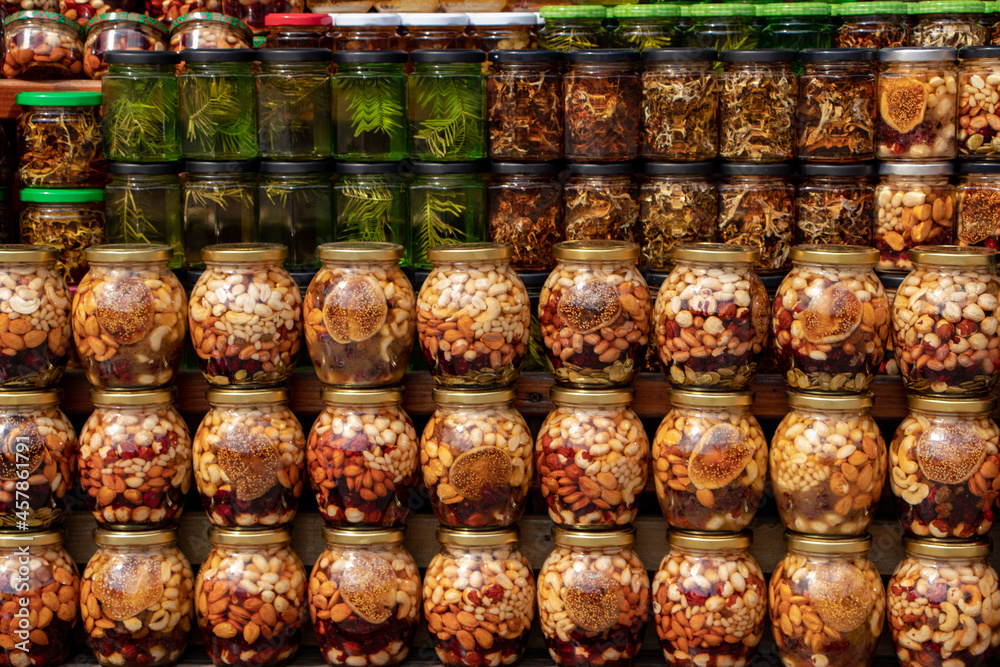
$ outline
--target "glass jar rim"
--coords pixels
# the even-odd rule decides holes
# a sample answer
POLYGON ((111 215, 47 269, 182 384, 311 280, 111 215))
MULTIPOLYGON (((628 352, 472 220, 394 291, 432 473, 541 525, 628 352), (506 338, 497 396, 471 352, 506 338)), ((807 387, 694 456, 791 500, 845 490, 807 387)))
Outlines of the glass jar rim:
POLYGON ((321 400, 325 403, 340 405, 374 405, 388 403, 402 403, 404 396, 404 386, 365 389, 357 388, 345 388, 329 386, 324 386, 321 390, 321 400))
POLYGON ((788 257, 794 262, 837 265, 862 265, 874 267, 880 256, 879 251, 875 248, 863 246, 835 244, 802 244, 792 247, 788 257))

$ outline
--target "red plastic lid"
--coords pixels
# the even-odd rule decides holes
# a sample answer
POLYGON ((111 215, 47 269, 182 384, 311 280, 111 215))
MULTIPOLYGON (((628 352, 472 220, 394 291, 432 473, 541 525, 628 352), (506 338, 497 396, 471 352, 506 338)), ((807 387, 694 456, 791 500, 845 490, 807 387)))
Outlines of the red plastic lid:
POLYGON ((327 14, 291 13, 273 13, 265 16, 264 23, 265 26, 279 26, 283 25, 300 26, 332 26, 332 18, 327 14))

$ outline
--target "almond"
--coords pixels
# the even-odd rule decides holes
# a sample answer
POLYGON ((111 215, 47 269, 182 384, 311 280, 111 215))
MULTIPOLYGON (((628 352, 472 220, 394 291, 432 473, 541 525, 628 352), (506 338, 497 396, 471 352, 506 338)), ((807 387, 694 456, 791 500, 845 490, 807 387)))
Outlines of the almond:
POLYGON ((265 624, 272 627, 276 624, 278 616, 274 606, 270 603, 266 603, 260 608, 259 613, 261 618, 265 624))
POLYGON ((260 627, 256 624, 250 621, 245 627, 243 633, 244 640, 249 644, 253 643, 260 637, 260 627))
POLYGON ((32 330, 32 325, 26 320, 21 318, 11 319, 7 330, 18 335, 23 335, 32 330))
POLYGON ((464 650, 469 651, 474 651, 476 647, 476 641, 472 634, 465 630, 459 630, 455 636, 457 640, 464 650))
POLYGON ((0 340, 5 348, 6 347, 18 351, 25 349, 24 343, 20 336, 8 331, 0 334, 0 340))
POLYGON ((213 633, 218 637, 225 639, 230 639, 236 636, 237 632, 235 627, 230 622, 224 622, 217 625, 213 628, 213 633))

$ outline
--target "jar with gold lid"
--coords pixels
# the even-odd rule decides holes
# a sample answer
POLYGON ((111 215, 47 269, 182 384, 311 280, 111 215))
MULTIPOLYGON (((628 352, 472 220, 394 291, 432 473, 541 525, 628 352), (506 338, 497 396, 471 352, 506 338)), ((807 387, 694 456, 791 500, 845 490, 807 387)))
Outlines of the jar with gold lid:
POLYGON ((485 531, 439 527, 436 534, 442 549, 430 561, 423 582, 423 611, 436 654, 444 667, 496 667, 517 663, 523 656, 535 610, 535 581, 531 567, 518 548, 519 530, 515 527, 485 531), (476 615, 478 606, 496 610, 497 622, 476 615))
POLYGON ((422 584, 416 563, 403 545, 404 531, 400 529, 325 528, 322 533, 327 546, 317 560, 309 580, 310 600, 313 627, 322 655, 330 665, 396 665, 407 657, 420 616, 421 588, 422 584))
POLYGON ((80 591, 80 610, 89 646, 101 667, 116 667, 139 664, 140 655, 148 667, 172 665, 178 662, 185 650, 194 615, 193 572, 190 564, 177 545, 177 530, 173 528, 141 531, 96 528, 93 535, 97 550, 84 569, 80 591))
POLYGON ((957 541, 907 537, 902 541, 906 554, 889 581, 887 597, 889 627, 901 667, 960 665, 996 665, 1000 660, 1000 590, 997 572, 988 561, 992 548, 990 538, 957 541))
POLYGON ((403 388, 367 389, 346 389, 323 387, 320 395, 326 407, 313 424, 307 444, 307 457, 309 477, 324 521, 330 526, 389 526, 401 524, 410 509, 411 494, 417 482, 419 441, 412 421, 403 408, 403 388))
POLYGON ((628 667, 639 650, 650 611, 650 582, 645 567, 634 550, 635 528, 627 527, 600 531, 580 530, 556 526, 551 530, 555 547, 544 563, 539 574, 538 599, 540 624, 551 658, 560 667, 581 667, 598 663, 608 667, 628 667))
POLYGON ((784 534, 788 552, 776 568, 770 580, 768 594, 771 628, 782 663, 789 667, 814 667, 821 664, 862 666, 871 664, 884 625, 886 606, 885 589, 877 569, 867 556, 872 542, 870 535, 836 537, 807 535, 788 531, 784 534))
POLYGON ((689 531, 668 530, 669 551, 661 562, 653 580, 651 590, 655 624, 661 647, 669 665, 702 665, 717 667, 724 665, 749 664, 763 635, 767 611, 767 592, 763 572, 749 551, 753 536, 750 531, 713 533, 689 531), (720 641, 713 628, 723 628, 733 640, 720 641))

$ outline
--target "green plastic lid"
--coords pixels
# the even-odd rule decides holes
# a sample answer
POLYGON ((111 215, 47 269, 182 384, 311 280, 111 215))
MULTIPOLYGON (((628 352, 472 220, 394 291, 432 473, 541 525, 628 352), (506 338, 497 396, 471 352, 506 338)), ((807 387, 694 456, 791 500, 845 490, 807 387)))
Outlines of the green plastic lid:
POLYGON ((1000 0, 996 0, 991 2, 983 2, 984 10, 984 14, 991 14, 1000 13, 1000 0))
POLYGON ((183 24, 199 21, 205 21, 221 23, 237 29, 246 35, 248 39, 252 36, 252 32, 249 26, 244 22, 238 18, 215 12, 201 11, 195 11, 179 17, 173 21, 171 29, 172 33, 177 31, 183 24))
POLYGON ((676 17, 680 16, 680 7, 675 5, 663 4, 651 4, 647 5, 622 5, 612 8, 609 14, 610 17, 623 18, 672 17, 676 17))
POLYGON ((20 191, 20 199, 24 202, 53 203, 83 203, 104 201, 105 196, 103 188, 53 190, 47 189, 25 188, 20 191))
POLYGON ((85 33, 85 28, 75 20, 69 19, 58 13, 34 10, 15 12, 4 19, 3 24, 5 27, 17 21, 33 19, 40 20, 47 20, 71 27, 82 37, 85 33))
POLYGON ((93 16, 86 24, 86 28, 88 31, 94 26, 103 23, 114 21, 125 21, 142 24, 153 27, 163 33, 167 32, 165 25, 158 21, 147 15, 135 12, 114 11, 93 16))
POLYGON ((753 17, 757 14, 754 5, 730 3, 720 3, 718 4, 703 4, 690 6, 690 17, 753 17))
POLYGON ((880 15, 906 15, 908 12, 907 3, 894 1, 878 1, 876 2, 853 2, 837 6, 833 8, 833 14, 843 16, 880 15))
POLYGON ((961 13, 969 14, 978 13, 980 14, 984 12, 984 3, 976 0, 941 0, 939 1, 925 1, 909 3, 910 13, 919 15, 934 14, 961 13))
POLYGON ((762 5, 757 5, 757 16, 770 17, 797 16, 829 16, 831 12, 831 8, 829 4, 821 3, 807 3, 782 3, 762 5))
POLYGON ((542 17, 546 19, 555 18, 607 18, 607 8, 603 6, 585 5, 559 5, 557 6, 547 6, 540 8, 539 12, 542 17))
POLYGON ((102 102, 102 92, 75 91, 67 92, 21 92, 16 94, 15 99, 16 104, 26 106, 44 106, 59 107, 82 106, 99 106, 102 102))

